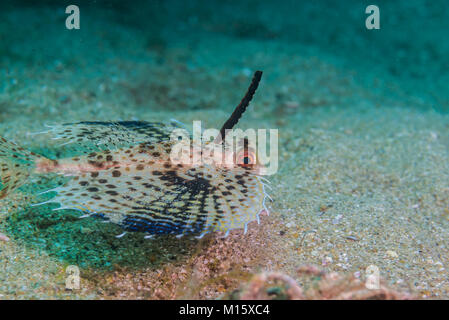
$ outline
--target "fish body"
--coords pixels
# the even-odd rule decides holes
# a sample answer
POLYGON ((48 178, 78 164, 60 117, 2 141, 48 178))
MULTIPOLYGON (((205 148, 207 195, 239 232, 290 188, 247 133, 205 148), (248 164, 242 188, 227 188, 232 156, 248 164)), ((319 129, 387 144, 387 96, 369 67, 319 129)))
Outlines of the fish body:
MULTIPOLYGON (((60 205, 56 210, 73 209, 82 211, 86 214, 100 217, 108 221, 122 226, 125 230, 143 232, 150 235, 159 234, 173 234, 178 236, 190 234, 202 235, 209 232, 220 231, 225 233, 232 229, 245 228, 250 221, 259 220, 259 215, 265 208, 266 195, 264 184, 258 175, 258 165, 241 165, 235 162, 225 163, 211 161, 189 162, 172 162, 172 151, 175 141, 169 139, 169 133, 174 127, 152 122, 83 122, 56 127, 49 131, 56 140, 84 145, 94 142, 97 150, 73 157, 60 159, 51 159, 29 152, 2 138, 0 142, 0 164, 2 172, 2 183, 7 184, 0 194, 0 198, 26 182, 29 176, 53 174, 66 176, 70 179, 63 185, 47 191, 57 194, 45 203, 56 203, 60 205)), ((188 160, 197 156, 204 159, 205 146, 191 145, 188 160)))
POLYGON ((56 193, 50 200, 39 204, 56 203, 60 206, 52 210, 75 209, 84 212, 84 216, 98 216, 127 230, 147 233, 147 238, 159 234, 173 234, 177 236, 196 234, 200 237, 209 232, 221 231, 228 234, 231 229, 243 228, 246 233, 248 223, 259 219, 260 212, 266 211, 265 200, 270 198, 266 192, 263 178, 259 175, 261 167, 257 162, 255 152, 246 140, 239 141, 240 149, 229 148, 226 139, 227 131, 235 126, 248 106, 257 88, 262 75, 262 71, 256 71, 248 91, 223 126, 213 142, 206 143, 173 139, 178 125, 141 121, 106 122, 102 121, 74 123, 51 127, 45 133, 51 134, 53 139, 61 142, 60 146, 78 145, 83 148, 75 158, 51 159, 27 150, 0 137, 0 200, 27 182, 32 176, 57 174, 68 177, 68 182, 46 192, 56 193))

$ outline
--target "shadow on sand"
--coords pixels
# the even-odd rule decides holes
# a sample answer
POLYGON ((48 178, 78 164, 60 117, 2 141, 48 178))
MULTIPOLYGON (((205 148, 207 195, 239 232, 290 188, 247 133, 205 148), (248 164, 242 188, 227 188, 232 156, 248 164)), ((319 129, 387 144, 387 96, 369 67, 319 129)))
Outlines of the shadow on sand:
POLYGON ((6 225, 9 236, 28 247, 44 252, 68 265, 75 265, 81 268, 92 268, 98 271, 109 271, 123 268, 132 269, 157 268, 165 263, 178 261, 189 256, 197 248, 198 240, 193 237, 186 237, 179 239, 173 236, 160 236, 150 239, 144 239, 144 234, 129 232, 124 236, 120 238, 115 237, 123 233, 123 229, 111 223, 105 223, 97 218, 90 218, 80 219, 80 213, 72 210, 51 211, 52 207, 48 205, 35 207, 16 212, 7 218, 6 225))

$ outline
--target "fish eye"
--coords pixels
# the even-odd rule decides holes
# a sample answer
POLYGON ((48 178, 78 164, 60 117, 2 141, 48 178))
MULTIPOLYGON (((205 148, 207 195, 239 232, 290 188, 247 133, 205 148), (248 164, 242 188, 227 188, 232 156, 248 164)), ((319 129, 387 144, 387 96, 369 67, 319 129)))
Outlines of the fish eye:
POLYGON ((256 162, 255 155, 253 152, 249 151, 242 151, 237 158, 237 165, 243 166, 243 167, 247 166, 251 166, 255 164, 256 162))

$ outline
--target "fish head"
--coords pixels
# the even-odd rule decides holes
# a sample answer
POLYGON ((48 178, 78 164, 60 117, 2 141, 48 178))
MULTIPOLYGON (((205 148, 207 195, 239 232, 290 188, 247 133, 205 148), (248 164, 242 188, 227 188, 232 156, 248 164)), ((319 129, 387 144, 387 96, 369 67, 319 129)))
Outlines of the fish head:
POLYGON ((229 144, 219 144, 212 142, 204 144, 201 148, 201 152, 197 152, 201 155, 201 162, 212 165, 219 168, 223 168, 228 170, 237 169, 243 169, 248 172, 255 174, 260 174, 260 173, 264 167, 258 158, 256 147, 248 143, 248 139, 239 139, 235 145, 229 144))

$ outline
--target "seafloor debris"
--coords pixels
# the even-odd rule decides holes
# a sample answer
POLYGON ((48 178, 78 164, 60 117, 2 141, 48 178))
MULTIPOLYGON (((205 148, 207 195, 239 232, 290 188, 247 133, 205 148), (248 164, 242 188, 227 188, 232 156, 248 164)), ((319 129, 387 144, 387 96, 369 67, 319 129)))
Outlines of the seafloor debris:
MULTIPOLYGON (((409 293, 396 291, 388 287, 380 281, 378 289, 368 289, 364 282, 353 275, 344 275, 334 272, 328 273, 317 267, 309 265, 301 267, 298 271, 299 275, 317 279, 310 288, 304 288, 298 284, 296 280, 289 276, 278 272, 265 272, 254 276, 250 282, 241 290, 237 297, 241 299, 252 299, 256 300, 269 299, 310 300, 370 300, 368 299, 388 300, 415 299, 416 297, 409 293)), ((232 298, 236 297, 234 294, 232 298)))
POLYGON ((246 300, 250 300, 254 299, 258 300, 263 299, 271 299, 273 295, 292 300, 301 300, 305 299, 302 289, 293 278, 278 272, 269 272, 255 275, 248 285, 243 291, 240 296, 241 299, 246 300), (272 287, 267 288, 267 284, 281 282, 284 286, 272 287))
POLYGON ((10 239, 5 235, 1 233, 0 234, 0 241, 9 241, 10 239))

